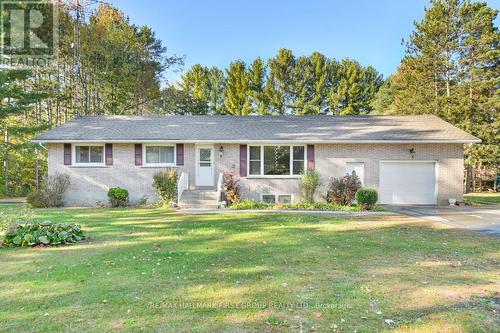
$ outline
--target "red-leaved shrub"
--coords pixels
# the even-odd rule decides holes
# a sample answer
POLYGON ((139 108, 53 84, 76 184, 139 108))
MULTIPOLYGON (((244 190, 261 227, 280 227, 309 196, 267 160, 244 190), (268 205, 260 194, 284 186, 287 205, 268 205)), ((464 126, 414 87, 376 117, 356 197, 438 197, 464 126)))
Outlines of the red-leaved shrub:
POLYGON ((354 173, 352 174, 347 174, 340 178, 332 178, 330 182, 327 194, 327 200, 333 203, 343 205, 349 205, 354 201, 356 192, 362 187, 361 182, 358 176, 354 173))

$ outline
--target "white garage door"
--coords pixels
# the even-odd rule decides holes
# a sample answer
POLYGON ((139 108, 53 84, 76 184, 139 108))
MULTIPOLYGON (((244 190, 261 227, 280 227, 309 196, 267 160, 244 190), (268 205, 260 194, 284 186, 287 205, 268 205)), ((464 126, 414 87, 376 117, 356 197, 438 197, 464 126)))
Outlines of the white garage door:
POLYGON ((380 163, 380 202, 383 204, 436 204, 436 171, 435 162, 402 161, 392 162, 384 161, 380 163))

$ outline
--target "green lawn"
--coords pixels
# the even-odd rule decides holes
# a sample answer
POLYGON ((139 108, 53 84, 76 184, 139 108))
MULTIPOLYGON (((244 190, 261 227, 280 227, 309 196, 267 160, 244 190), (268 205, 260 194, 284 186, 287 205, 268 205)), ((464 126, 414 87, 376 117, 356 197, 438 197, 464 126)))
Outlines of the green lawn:
POLYGON ((472 193, 468 194, 465 194, 464 197, 467 201, 475 203, 497 204, 500 204, 500 193, 472 193))
POLYGON ((0 248, 0 331, 31 332, 112 332, 116 331, 145 332, 322 332, 326 331, 361 332, 392 330, 396 332, 490 332, 500 330, 498 305, 500 272, 500 242, 495 238, 396 216, 351 218, 322 215, 261 214, 185 215, 159 209, 53 209, 35 211, 40 218, 81 224, 88 231, 89 239, 76 245, 48 248, 0 248), (395 324, 390 328, 385 319, 393 320, 395 324))

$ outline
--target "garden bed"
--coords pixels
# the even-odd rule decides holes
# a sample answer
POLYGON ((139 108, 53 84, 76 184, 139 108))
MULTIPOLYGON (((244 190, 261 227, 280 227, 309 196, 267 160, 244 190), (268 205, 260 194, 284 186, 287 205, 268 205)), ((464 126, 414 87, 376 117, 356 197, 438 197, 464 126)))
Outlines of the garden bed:
MULTIPOLYGON (((309 203, 301 202, 289 204, 281 203, 268 203, 250 200, 244 200, 233 204, 228 208, 231 210, 274 210, 285 211, 289 210, 292 211, 350 211, 355 212, 366 211, 368 210, 363 210, 361 206, 353 204, 354 205, 342 205, 330 203, 309 203)), ((381 206, 377 206, 371 211, 378 212, 387 212, 386 208, 381 206)))

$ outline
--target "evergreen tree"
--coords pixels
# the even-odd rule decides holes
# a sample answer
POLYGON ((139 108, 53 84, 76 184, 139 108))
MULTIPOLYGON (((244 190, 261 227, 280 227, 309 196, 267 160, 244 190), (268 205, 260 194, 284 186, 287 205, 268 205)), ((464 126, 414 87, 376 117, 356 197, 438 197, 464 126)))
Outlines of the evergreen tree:
POLYGON ((386 79, 380 87, 375 96, 371 104, 372 111, 371 114, 381 115, 382 114, 391 114, 395 112, 392 107, 393 107, 394 98, 395 92, 393 80, 392 76, 386 79))
POLYGON ((279 50, 277 55, 275 58, 269 59, 268 64, 269 71, 264 91, 269 102, 269 105, 273 114, 279 114, 292 113, 291 107, 295 97, 293 92, 295 75, 295 64, 296 60, 291 50, 283 48, 279 50))
POLYGON ((255 110, 257 114, 262 115, 268 114, 269 106, 269 101, 264 91, 265 82, 266 68, 263 60, 259 57, 253 61, 248 71, 249 89, 249 93, 253 109, 255 110))
POLYGON ((192 96, 197 99, 201 101, 208 101, 209 93, 209 81, 208 77, 209 69, 198 64, 194 64, 181 78, 181 87, 186 91, 192 96))
POLYGON ((226 114, 224 102, 225 86, 225 77, 223 71, 215 67, 211 67, 208 73, 208 86, 209 90, 208 92, 210 112, 212 114, 226 114))
POLYGON ((358 62, 348 59, 344 59, 338 66, 336 72, 338 81, 333 85, 335 88, 330 91, 329 98, 331 105, 330 111, 335 114, 348 115, 366 114, 372 111, 371 103, 382 82, 382 77, 378 74, 376 70, 371 67, 363 68, 358 62))
POLYGON ((207 110, 203 113, 208 113, 209 107, 209 77, 209 69, 198 64, 196 64, 189 69, 181 78, 181 88, 185 91, 200 104, 204 104, 204 108, 207 110))
MULTIPOLYGON (((394 101, 391 108, 401 114, 420 114, 425 113, 434 114, 475 135, 483 140, 482 144, 468 147, 466 153, 468 165, 485 166, 497 170, 500 163, 499 133, 500 127, 498 116, 500 100, 498 90, 500 82, 499 64, 500 54, 498 46, 500 38, 498 30, 494 23, 498 12, 488 7, 485 3, 479 2, 448 0, 434 0, 426 11, 423 21, 415 24, 415 31, 411 36, 407 46, 407 54, 392 81, 394 89, 394 101)), ((470 178, 467 182, 469 188, 470 178)))
POLYGON ((329 66, 328 59, 322 54, 318 52, 314 52, 309 56, 302 56, 297 60, 295 68, 295 80, 294 85, 296 98, 293 104, 296 114, 318 114, 324 112, 327 107, 328 89, 328 82, 329 66))
POLYGON ((32 173, 28 170, 39 170, 39 164, 30 159, 25 158, 28 156, 33 156, 34 146, 36 145, 24 140, 38 130, 42 129, 30 120, 27 115, 33 104, 38 103, 45 93, 32 90, 33 75, 33 71, 18 69, 14 70, 10 69, 0 69, 0 132, 3 138, 1 147, 3 167, 0 172, 0 177, 2 181, 0 187, 0 193, 13 194, 23 194, 21 193, 16 193, 16 187, 20 187, 19 181, 22 179, 24 182, 33 185, 37 181, 33 178, 22 178, 32 173), (26 163, 20 164, 20 157, 26 163))
POLYGON ((246 66, 244 62, 240 60, 236 60, 230 64, 226 74, 227 76, 225 98, 224 103, 228 114, 241 116, 253 113, 250 97, 249 81, 247 77, 246 66))

